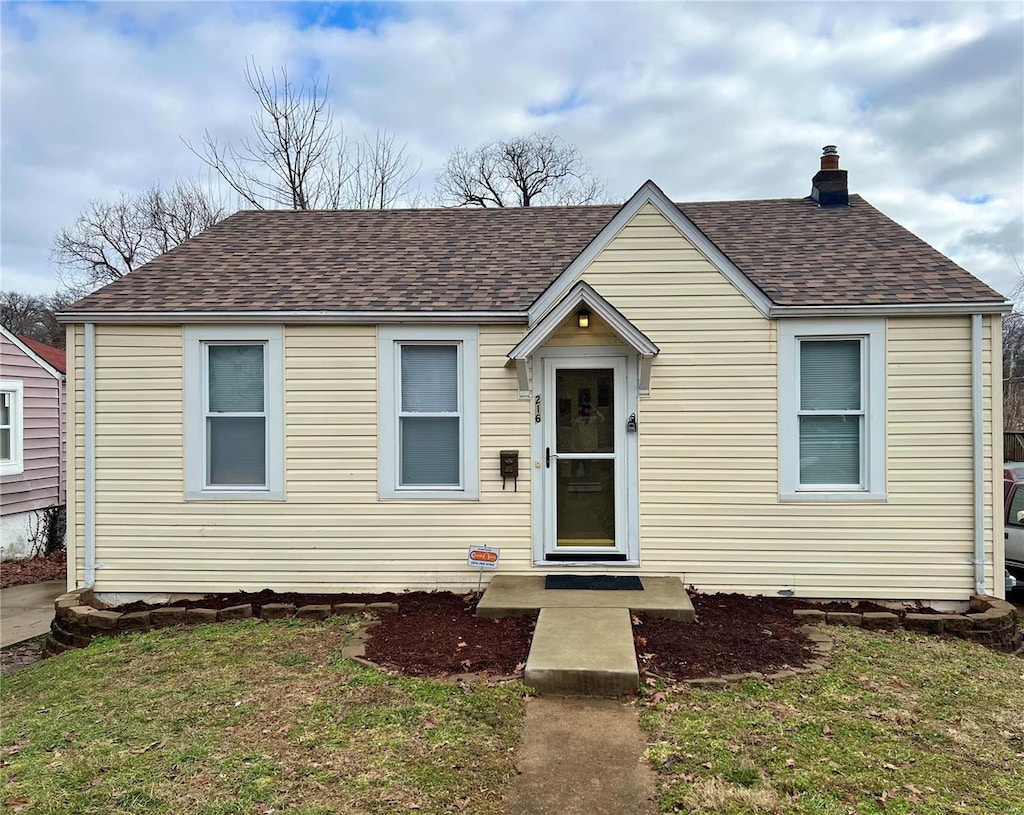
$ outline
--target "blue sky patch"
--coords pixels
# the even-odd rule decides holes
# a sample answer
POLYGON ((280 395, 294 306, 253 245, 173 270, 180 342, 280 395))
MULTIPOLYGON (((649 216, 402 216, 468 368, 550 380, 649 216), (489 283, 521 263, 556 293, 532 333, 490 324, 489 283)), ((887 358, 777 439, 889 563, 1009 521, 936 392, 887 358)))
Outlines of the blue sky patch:
POLYGON ((958 197, 958 200, 964 203, 975 205, 983 205, 993 200, 993 195, 989 194, 978 194, 980 195, 968 196, 962 196, 958 197))
POLYGON ((579 87, 573 87, 569 92, 561 98, 552 102, 529 106, 527 110, 530 115, 540 117, 549 116, 562 113, 582 107, 585 101, 580 97, 579 87))
POLYGON ((290 9, 301 31, 312 27, 357 30, 363 29, 375 31, 383 21, 400 16, 402 5, 397 3, 358 2, 332 3, 301 2, 290 5, 290 9))

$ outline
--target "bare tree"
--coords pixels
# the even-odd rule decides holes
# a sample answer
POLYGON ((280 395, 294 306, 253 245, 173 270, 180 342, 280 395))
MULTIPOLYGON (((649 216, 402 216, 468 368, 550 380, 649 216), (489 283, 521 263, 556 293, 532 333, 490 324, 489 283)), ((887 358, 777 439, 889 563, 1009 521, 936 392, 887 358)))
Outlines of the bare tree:
POLYGON ((2 291, 0 295, 0 324, 16 335, 39 341, 58 348, 65 348, 65 327, 57 322, 55 314, 69 304, 69 298, 64 294, 42 295, 25 294, 13 291, 2 291))
POLYGON ((224 208, 196 183, 178 182, 167 190, 155 184, 140 194, 122 193, 115 201, 91 201, 71 226, 60 230, 53 240, 51 259, 59 267, 61 282, 69 294, 77 297, 116 280, 221 220, 225 214, 224 208))
POLYGON ((488 143, 471 150, 459 147, 454 150, 437 176, 435 194, 441 204, 456 206, 497 207, 527 207, 532 205, 553 204, 558 205, 596 203, 604 197, 606 188, 580 156, 578 148, 555 136, 534 133, 530 136, 488 143))
POLYGON ((356 157, 351 169, 350 182, 346 197, 346 205, 359 209, 386 209, 392 207, 401 200, 412 199, 412 205, 419 196, 414 192, 414 181, 422 162, 413 171, 411 159, 406 155, 407 144, 397 145, 395 135, 386 130, 379 130, 372 142, 367 136, 356 148, 356 157))
MULTIPOLYGON (((1003 318, 1002 333, 1003 355, 1003 399, 1004 429, 1010 431, 1024 431, 1024 313, 1015 310, 1003 318)), ((1024 295, 1024 269, 1015 254, 1011 253, 1013 263, 1017 272, 1018 281, 1014 294, 1018 302, 1024 295)))
POLYGON ((395 135, 382 128, 371 141, 368 137, 350 146, 328 103, 329 79, 322 86, 317 78, 308 84, 291 81, 286 66, 267 74, 251 60, 246 64, 245 79, 259 106, 251 118, 252 136, 233 143, 220 143, 207 129, 200 149, 185 141, 190 150, 218 175, 248 205, 259 209, 274 208, 296 209, 387 208, 411 193, 418 167, 412 171, 405 144, 397 145, 395 135))

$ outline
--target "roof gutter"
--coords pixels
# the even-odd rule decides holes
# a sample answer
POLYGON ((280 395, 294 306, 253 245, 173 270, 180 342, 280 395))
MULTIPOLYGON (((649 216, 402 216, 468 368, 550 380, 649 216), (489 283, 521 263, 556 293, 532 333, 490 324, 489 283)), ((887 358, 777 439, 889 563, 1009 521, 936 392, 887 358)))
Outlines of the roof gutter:
POLYGON ((314 324, 377 325, 438 323, 451 324, 527 324, 527 311, 467 311, 463 312, 445 311, 416 312, 376 311, 213 311, 122 312, 102 310, 98 311, 62 312, 57 315, 57 320, 62 323, 133 324, 314 324))
POLYGON ((1013 303, 1009 301, 1002 302, 974 303, 891 304, 864 305, 783 306, 774 304, 767 315, 771 318, 881 316, 947 315, 951 314, 960 315, 1006 314, 1012 311, 1013 303))

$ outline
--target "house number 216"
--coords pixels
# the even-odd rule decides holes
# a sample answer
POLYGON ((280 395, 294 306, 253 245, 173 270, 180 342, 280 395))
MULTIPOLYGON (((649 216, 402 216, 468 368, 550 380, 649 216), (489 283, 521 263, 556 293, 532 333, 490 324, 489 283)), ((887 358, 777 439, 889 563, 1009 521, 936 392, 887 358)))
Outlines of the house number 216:
POLYGON ((535 423, 541 423, 541 396, 536 394, 535 399, 535 423))

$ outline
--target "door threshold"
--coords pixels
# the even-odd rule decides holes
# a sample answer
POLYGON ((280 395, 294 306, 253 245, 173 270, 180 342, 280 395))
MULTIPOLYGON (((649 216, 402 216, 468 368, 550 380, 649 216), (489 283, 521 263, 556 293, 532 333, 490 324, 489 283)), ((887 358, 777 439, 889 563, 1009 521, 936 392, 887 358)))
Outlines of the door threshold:
POLYGON ((590 553, 583 555, 576 553, 548 553, 544 555, 544 561, 549 563, 558 562, 592 563, 603 562, 624 562, 629 560, 628 555, 620 553, 609 553, 605 554, 599 553, 594 554, 590 553))

